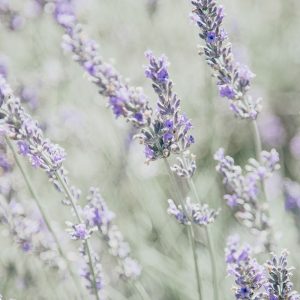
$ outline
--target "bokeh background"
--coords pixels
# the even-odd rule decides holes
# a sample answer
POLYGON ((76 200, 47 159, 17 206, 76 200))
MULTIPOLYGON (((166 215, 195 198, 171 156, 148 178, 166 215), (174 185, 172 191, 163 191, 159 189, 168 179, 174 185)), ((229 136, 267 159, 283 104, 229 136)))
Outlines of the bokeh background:
MULTIPOLYGON (((167 200, 173 191, 163 162, 144 163, 143 147, 131 140, 132 132, 130 126, 121 120, 116 120, 94 85, 90 83, 82 71, 61 48, 62 31, 52 18, 50 5, 42 12, 33 13, 30 0, 14 0, 11 5, 25 16, 24 25, 19 30, 10 30, 3 21, 0 27, 0 62, 8 67, 8 81, 17 91, 25 86, 27 90, 26 106, 44 127, 47 136, 65 148, 67 153, 66 165, 75 184, 86 194, 90 186, 97 186, 110 207, 117 215, 116 221, 131 246, 133 254, 143 266, 142 282, 152 299, 175 300, 197 298, 192 256, 185 229, 166 214, 167 200)), ((233 299, 232 278, 227 277, 224 256, 225 239, 232 233, 240 233, 244 242, 254 243, 254 237, 237 223, 222 198, 223 190, 220 177, 216 174, 213 154, 221 146, 243 166, 255 153, 251 124, 235 119, 228 108, 227 102, 219 97, 213 80, 203 58, 197 55, 197 46, 200 42, 196 28, 189 19, 191 4, 184 0, 102 0, 77 0, 77 14, 87 33, 98 42, 103 59, 111 62, 133 86, 142 86, 154 107, 156 100, 149 81, 145 78, 143 66, 147 63, 143 53, 150 48, 156 54, 166 54, 170 62, 170 73, 175 84, 174 89, 181 99, 182 109, 192 120, 196 142, 191 149, 197 156, 196 186, 199 194, 210 206, 222 209, 219 218, 211 227, 217 258, 219 285, 222 300, 233 299)), ((300 180, 299 162, 300 158, 300 83, 300 2, 296 0, 222 0, 226 13, 225 26, 229 34, 237 60, 248 65, 256 75, 252 88, 252 95, 263 97, 263 110, 258 120, 265 150, 276 147, 281 157, 281 170, 267 183, 272 217, 278 241, 278 251, 287 248, 290 252, 290 263, 296 267, 294 281, 296 290, 300 288, 299 232, 296 225, 299 215, 285 211, 280 178, 287 176, 294 180, 300 180)), ((0 225, 0 290, 5 298, 26 299, 76 299, 76 294, 68 280, 44 265, 33 255, 23 253, 11 239, 6 224, 0 225)), ((24 162, 44 207, 50 217, 70 260, 76 260, 76 243, 70 243, 65 231, 65 221, 71 219, 69 210, 61 206, 61 197, 48 182, 47 177, 24 162)), ((205 288, 205 299, 212 299, 208 254, 202 244, 203 232, 197 234, 197 247, 199 262, 205 288)), ((113 299, 141 299, 130 286, 108 280, 113 299)), ((30 206, 30 197, 19 171, 15 169, 13 176, 20 202, 30 206)), ((103 268, 109 273, 111 269, 111 261, 106 261, 103 268)), ((259 262, 266 258, 258 256, 259 262)))

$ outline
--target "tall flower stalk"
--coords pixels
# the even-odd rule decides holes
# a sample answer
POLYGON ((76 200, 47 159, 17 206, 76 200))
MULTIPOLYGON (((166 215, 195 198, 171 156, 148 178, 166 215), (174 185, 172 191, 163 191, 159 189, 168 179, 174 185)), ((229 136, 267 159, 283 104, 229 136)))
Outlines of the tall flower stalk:
POLYGON ((29 159, 33 167, 43 169, 47 174, 50 180, 59 191, 65 194, 64 204, 70 206, 77 219, 78 224, 73 226, 74 233, 73 237, 82 242, 82 249, 81 254, 83 258, 87 257, 87 261, 89 268, 89 277, 85 276, 90 283, 89 288, 95 296, 97 300, 100 299, 99 291, 102 289, 102 284, 98 283, 99 274, 94 269, 94 260, 90 247, 88 229, 83 226, 84 222, 82 217, 81 210, 77 203, 77 199, 79 196, 75 187, 70 188, 66 172, 63 167, 63 161, 65 157, 65 153, 63 149, 49 140, 44 138, 42 131, 38 126, 37 122, 32 119, 24 110, 20 103, 20 100, 13 95, 12 91, 4 78, 0 76, 0 96, 1 112, 4 117, 1 128, 5 133, 7 138, 11 140, 17 141, 18 148, 20 153, 29 159))
MULTIPOLYGON (((148 161, 163 158, 170 175, 171 181, 176 189, 177 186, 176 179, 173 178, 175 174, 194 174, 196 166, 192 156, 190 162, 190 168, 186 168, 186 160, 189 159, 188 149, 194 141, 193 136, 189 133, 192 126, 191 122, 185 115, 181 113, 180 100, 177 95, 173 92, 173 83, 169 75, 167 58, 163 56, 156 58, 150 50, 145 54, 150 64, 145 69, 145 74, 152 82, 152 86, 158 98, 156 114, 152 118, 153 127, 147 128, 143 128, 138 137, 145 146, 145 153, 148 161), (183 158, 178 158, 179 164, 171 168, 167 160, 171 153, 181 155, 183 158), (176 171, 174 172, 170 174, 171 171, 176 171)), ((180 190, 177 194, 177 200, 180 204, 180 209, 178 209, 171 199, 169 202, 169 213, 174 215, 181 224, 188 225, 189 236, 191 237, 191 243, 193 254, 196 275, 198 283, 198 290, 199 298, 201 298, 201 280, 199 271, 195 246, 195 240, 194 225, 204 226, 208 244, 214 287, 214 298, 218 300, 217 277, 212 246, 206 225, 214 221, 216 214, 205 206, 200 205, 200 201, 195 194, 198 205, 193 205, 187 200, 186 205, 183 200, 184 196, 180 190)), ((190 180, 192 176, 186 176, 190 180)))
POLYGON ((29 191, 32 197, 35 202, 48 230, 52 236, 57 248, 60 255, 64 260, 65 261, 70 274, 77 289, 79 288, 76 277, 75 277, 68 260, 65 255, 58 238, 55 232, 52 228, 48 219, 47 215, 42 206, 36 192, 30 179, 21 163, 19 158, 11 142, 8 138, 5 138, 6 142, 10 149, 12 153, 16 163, 23 177, 29 191))
MULTIPOLYGON (((223 27, 224 11, 223 7, 214 0, 190 0, 193 7, 191 17, 200 30, 199 37, 203 40, 204 44, 200 49, 199 54, 204 56, 207 63, 211 68, 213 76, 216 78, 220 96, 229 100, 229 106, 235 116, 241 119, 248 120, 252 122, 254 138, 254 142, 256 153, 256 158, 259 163, 264 164, 261 159, 262 147, 259 131, 256 120, 261 109, 261 99, 255 99, 248 93, 251 84, 251 80, 255 75, 251 72, 247 66, 241 64, 236 61, 232 52, 232 46, 228 38, 228 35, 223 27)), ((261 198, 263 202, 268 200, 265 188, 265 181, 262 179, 261 184, 263 193, 261 198)))
POLYGON ((198 296, 199 300, 203 299, 202 294, 202 284, 198 262, 198 257, 195 242, 195 238, 194 225, 189 219, 187 210, 185 205, 182 199, 182 195, 181 191, 177 188, 178 186, 175 179, 174 175, 171 171, 171 167, 167 159, 164 159, 165 164, 169 175, 170 180, 173 186, 176 190, 177 199, 180 203, 179 210, 176 206, 173 201, 174 200, 169 200, 169 204, 168 213, 175 216, 176 219, 182 224, 187 224, 192 225, 187 227, 188 229, 188 233, 191 246, 193 255, 193 259, 195 271, 197 287, 198 296))

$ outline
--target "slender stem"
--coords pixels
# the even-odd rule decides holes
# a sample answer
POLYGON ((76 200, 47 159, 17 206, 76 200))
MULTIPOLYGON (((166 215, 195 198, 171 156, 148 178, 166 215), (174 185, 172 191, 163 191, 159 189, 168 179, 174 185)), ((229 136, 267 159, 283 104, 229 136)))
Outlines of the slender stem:
MULTIPOLYGON (((83 223, 83 221, 80 215, 76 206, 74 198, 70 190, 65 181, 62 177, 60 173, 56 170, 55 173, 56 176, 63 188, 66 194, 69 199, 75 213, 77 220, 79 223, 83 223)), ((88 240, 85 240, 85 245, 88 256, 89 263, 89 267, 92 275, 93 280, 93 284, 95 295, 97 300, 100 300, 97 288, 96 282, 96 278, 92 260, 89 242, 88 240)))
MULTIPOLYGON (((201 281, 200 273, 198 265, 198 259, 196 250, 195 239, 195 235, 193 225, 191 222, 191 226, 187 226, 188 231, 190 239, 193 256, 194 265, 196 277, 197 285, 198 296, 199 300, 203 299, 202 298, 202 294, 201 281)), ((171 171, 170 166, 168 160, 164 157, 164 162, 168 172, 171 181, 174 187, 174 188, 178 189, 178 185, 176 184, 174 176, 172 172, 171 171)), ((185 214, 188 216, 187 212, 186 214, 186 209, 180 194, 182 193, 178 190, 178 197, 185 214)))
MULTIPOLYGON (((253 120, 254 137, 256 152, 257 161, 261 162, 262 143, 258 126, 256 120, 253 120)), ((270 203, 269 202, 268 193, 266 187, 266 183, 264 179, 261 183, 262 197, 262 202, 270 203)), ((265 243, 265 248, 269 253, 270 249, 271 242, 274 242, 274 234, 272 226, 269 226, 269 232, 270 234, 268 240, 267 238, 267 243, 265 243)), ((267 205, 267 209, 265 213, 270 219, 271 215, 270 210, 268 206, 267 205)), ((260 217, 261 223, 263 223, 262 219, 263 215, 262 211, 261 210, 260 217)))
MULTIPOLYGON (((214 252, 215 253, 212 241, 210 237, 209 230, 207 226, 204 227, 204 228, 207 241, 208 250, 211 264, 211 269, 213 280, 213 289, 214 299, 217 300, 219 299, 218 290, 218 285, 217 270, 215 256, 214 252)), ((193 177, 189 178, 189 182, 191 189, 192 189, 198 203, 199 203, 203 202, 201 201, 194 182, 193 177)))
MULTIPOLYGON (((256 152, 256 157, 257 161, 261 162, 261 158, 262 146, 261 139, 258 127, 256 120, 254 120, 252 121, 254 132, 254 137, 256 152)), ((265 181, 264 179, 261 186, 264 197, 264 200, 268 202, 268 198, 266 190, 265 181)))
POLYGON ((73 281, 73 282, 82 298, 83 298, 83 296, 80 291, 78 285, 78 281, 74 275, 68 260, 65 255, 58 238, 55 232, 51 226, 46 214, 42 206, 35 190, 28 175, 27 174, 11 142, 8 138, 5 138, 6 142, 10 149, 13 155, 15 161, 22 175, 30 193, 38 208, 48 230, 52 236, 54 241, 56 244, 58 251, 61 256, 65 261, 71 277, 72 277, 73 281))
POLYGON ((259 162, 260 160, 260 155, 262 151, 262 145, 259 131, 258 126, 256 120, 253 120, 252 122, 253 126, 254 136, 255 143, 256 157, 259 162))
POLYGON ((197 279, 197 286, 199 298, 201 300, 202 298, 201 285, 201 281, 200 272, 198 264, 198 256, 196 250, 195 240, 195 236, 193 224, 190 225, 192 226, 188 226, 190 239, 190 242, 192 246, 193 258, 195 267, 195 271, 197 279))

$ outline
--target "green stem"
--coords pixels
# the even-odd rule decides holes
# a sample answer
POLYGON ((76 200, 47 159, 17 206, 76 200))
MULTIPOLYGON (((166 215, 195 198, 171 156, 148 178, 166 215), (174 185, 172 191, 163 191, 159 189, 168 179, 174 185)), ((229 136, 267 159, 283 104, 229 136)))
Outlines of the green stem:
MULTIPOLYGON (((261 162, 261 160, 262 144, 261 139, 258 127, 256 120, 254 120, 252 121, 254 132, 254 138, 256 153, 256 158, 258 162, 261 162)), ((263 194, 263 196, 265 201, 268 202, 268 198, 266 190, 265 181, 264 179, 261 186, 263 194)))
POLYGON ((262 145, 259 131, 258 126, 256 120, 253 120, 252 122, 253 126, 254 136, 255 145, 256 155, 257 160, 260 161, 260 155, 262 151, 262 145))
MULTIPOLYGON (((211 265, 211 269, 213 280, 213 289, 214 299, 217 300, 219 299, 218 290, 218 285, 217 270, 215 257, 214 253, 215 253, 212 241, 210 237, 209 230, 207 226, 204 227, 204 228, 207 241, 207 245, 210 259, 211 265)), ((193 178, 191 178, 193 177, 189 178, 189 182, 191 189, 192 189, 198 203, 199 203, 203 202, 201 201, 196 188, 193 178)))
MULTIPOLYGON (((46 226, 48 230, 52 236, 54 241, 56 244, 58 251, 61 256, 65 261, 71 277, 77 289, 79 289, 78 285, 78 281, 74 275, 70 266, 69 262, 64 253, 61 246, 60 245, 59 240, 57 236, 52 228, 45 212, 40 202, 36 192, 19 158, 11 142, 8 138, 5 138, 6 142, 10 149, 13 155, 15 161, 24 179, 29 191, 39 210, 41 214, 46 226)), ((78 290, 80 295, 82 299, 83 297, 80 291, 78 290)))
MULTIPOLYGON (((257 161, 261 163, 261 159, 262 145, 261 139, 258 127, 256 120, 252 120, 254 135, 254 139, 256 151, 256 157, 257 161)), ((265 247, 268 252, 270 251, 270 246, 273 241, 274 243, 274 234, 273 229, 270 225, 269 229, 269 233, 270 233, 268 240, 267 238, 267 243, 265 243, 265 247)), ((263 180, 261 184, 262 195, 262 202, 264 202, 269 203, 265 180, 263 180)), ((268 207, 265 213, 270 219, 271 215, 269 207, 267 206, 268 207)), ((262 221, 262 212, 260 215, 261 223, 262 221)))
MULTIPOLYGON (((193 255, 194 266, 195 270, 197 285, 198 296, 199 300, 203 299, 202 298, 202 294, 201 281, 200 273, 198 265, 198 259, 196 250, 195 239, 195 235, 193 225, 191 222, 191 226, 187 226, 188 231, 190 239, 191 246, 193 255)), ((174 188, 178 189, 178 185, 177 185, 173 174, 171 171, 170 166, 168 160, 164 157, 164 162, 166 166, 170 179, 174 187, 174 188)), ((178 191, 178 197, 185 214, 188 216, 185 206, 181 197, 180 193, 182 192, 178 191)))

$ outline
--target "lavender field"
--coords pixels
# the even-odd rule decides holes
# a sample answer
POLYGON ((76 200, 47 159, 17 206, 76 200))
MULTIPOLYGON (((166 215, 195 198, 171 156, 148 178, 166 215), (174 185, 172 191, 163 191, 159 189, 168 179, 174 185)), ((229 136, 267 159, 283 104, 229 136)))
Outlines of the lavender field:
POLYGON ((300 63, 300 1, 294 0, 0 0, 0 296, 0 300, 68 300, 72 299, 147 300, 300 300, 300 63))

